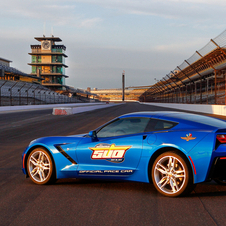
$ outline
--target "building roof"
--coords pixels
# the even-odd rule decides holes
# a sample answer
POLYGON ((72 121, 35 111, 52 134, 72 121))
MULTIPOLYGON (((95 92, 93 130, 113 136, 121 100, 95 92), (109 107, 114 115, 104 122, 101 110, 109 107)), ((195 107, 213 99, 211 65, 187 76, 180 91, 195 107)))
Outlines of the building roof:
POLYGON ((3 61, 8 62, 9 63, 13 61, 11 61, 0 57, 0 60, 3 61))
POLYGON ((0 70, 4 70, 5 72, 14 74, 26 77, 36 78, 37 79, 44 80, 43 78, 39 78, 39 77, 27 74, 18 70, 18 69, 4 65, 3 66, 0 62, 0 70))
POLYGON ((52 37, 48 37, 42 36, 44 37, 36 37, 34 38, 38 41, 46 40, 50 40, 56 42, 61 42, 62 40, 58 37, 50 36, 52 37))

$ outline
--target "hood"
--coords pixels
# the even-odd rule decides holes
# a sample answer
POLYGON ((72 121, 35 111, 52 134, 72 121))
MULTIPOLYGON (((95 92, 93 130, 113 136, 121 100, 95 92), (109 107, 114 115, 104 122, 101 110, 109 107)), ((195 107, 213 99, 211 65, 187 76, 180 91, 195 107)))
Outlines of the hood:
POLYGON ((79 142, 83 137, 85 135, 78 135, 74 136, 60 136, 48 137, 44 137, 36 139, 30 142, 29 146, 39 145, 52 146, 64 144, 75 144, 79 142))

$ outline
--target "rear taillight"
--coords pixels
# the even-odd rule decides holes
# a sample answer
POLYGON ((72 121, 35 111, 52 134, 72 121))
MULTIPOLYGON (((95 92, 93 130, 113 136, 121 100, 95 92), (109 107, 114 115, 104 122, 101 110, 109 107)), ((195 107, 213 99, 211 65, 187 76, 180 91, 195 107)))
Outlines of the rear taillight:
POLYGON ((226 135, 217 135, 217 140, 221 143, 226 143, 226 135))

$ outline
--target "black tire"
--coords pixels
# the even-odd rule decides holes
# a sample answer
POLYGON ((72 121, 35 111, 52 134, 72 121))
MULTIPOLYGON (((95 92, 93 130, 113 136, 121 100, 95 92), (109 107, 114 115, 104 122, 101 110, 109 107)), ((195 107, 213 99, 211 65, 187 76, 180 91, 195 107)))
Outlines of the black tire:
POLYGON ((174 151, 170 151, 162 154, 157 157, 152 167, 152 180, 155 187, 162 195, 170 197, 184 196, 192 191, 194 187, 193 182, 193 178, 191 169, 187 162, 182 155, 174 151))
POLYGON ((40 147, 33 150, 32 150, 27 159, 27 172, 31 180, 35 183, 40 185, 47 184, 54 182, 56 178, 55 177, 55 171, 52 159, 49 153, 43 148, 40 148, 40 147))

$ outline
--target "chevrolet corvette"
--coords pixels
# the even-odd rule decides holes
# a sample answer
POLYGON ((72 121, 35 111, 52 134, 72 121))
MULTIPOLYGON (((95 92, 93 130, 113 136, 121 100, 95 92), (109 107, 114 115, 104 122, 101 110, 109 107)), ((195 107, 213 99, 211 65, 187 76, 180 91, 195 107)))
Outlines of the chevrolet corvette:
POLYGON ((197 183, 213 180, 220 184, 226 184, 226 121, 210 117, 187 113, 158 111, 160 112, 139 112, 123 115, 113 120, 86 134, 75 135, 71 136, 45 137, 36 139, 31 142, 22 155, 22 172, 36 184, 44 184, 53 183, 56 179, 69 178, 85 178, 132 181, 149 183, 153 183, 154 187, 163 195, 173 197, 189 194, 197 183))

